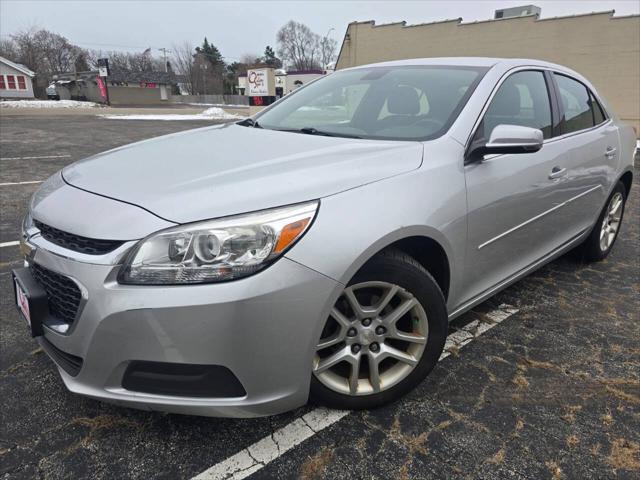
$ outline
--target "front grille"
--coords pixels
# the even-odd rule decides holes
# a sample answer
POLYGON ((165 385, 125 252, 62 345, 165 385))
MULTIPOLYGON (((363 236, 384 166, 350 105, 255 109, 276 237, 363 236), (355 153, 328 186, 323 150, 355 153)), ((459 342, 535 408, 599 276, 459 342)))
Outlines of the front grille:
POLYGON ((33 262, 30 267, 34 278, 43 288, 47 294, 50 314, 58 319, 70 324, 74 322, 81 300, 81 292, 77 284, 69 278, 47 269, 33 262))
POLYGON ((34 221, 36 227, 40 230, 42 237, 52 243, 76 252, 92 255, 102 255, 114 250, 124 243, 123 241, 94 239, 81 236, 62 231, 38 221, 34 221))

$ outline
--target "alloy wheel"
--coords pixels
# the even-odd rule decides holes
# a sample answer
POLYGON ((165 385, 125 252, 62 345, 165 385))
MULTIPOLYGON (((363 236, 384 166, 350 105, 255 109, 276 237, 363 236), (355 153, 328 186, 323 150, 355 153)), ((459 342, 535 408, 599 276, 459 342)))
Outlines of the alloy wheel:
POLYGON ((346 288, 332 309, 316 349, 313 371, 318 380, 333 391, 352 396, 369 395, 389 389, 407 377, 419 362, 424 352, 428 337, 428 324, 426 312, 414 295, 398 285, 380 281, 373 281, 355 284, 346 288))
POLYGON ((615 239, 621 222, 624 200, 623 195, 618 191, 611 199, 608 206, 601 226, 600 239, 600 249, 604 252, 610 248, 615 239))

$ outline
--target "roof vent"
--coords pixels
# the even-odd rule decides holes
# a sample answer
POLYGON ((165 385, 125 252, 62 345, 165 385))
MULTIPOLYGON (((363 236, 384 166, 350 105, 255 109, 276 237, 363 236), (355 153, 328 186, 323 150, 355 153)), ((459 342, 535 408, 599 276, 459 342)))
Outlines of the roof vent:
POLYGON ((541 12, 541 8, 537 6, 533 5, 526 5, 524 6, 514 7, 496 10, 494 14, 494 19, 510 18, 523 16, 534 15, 540 16, 541 12))

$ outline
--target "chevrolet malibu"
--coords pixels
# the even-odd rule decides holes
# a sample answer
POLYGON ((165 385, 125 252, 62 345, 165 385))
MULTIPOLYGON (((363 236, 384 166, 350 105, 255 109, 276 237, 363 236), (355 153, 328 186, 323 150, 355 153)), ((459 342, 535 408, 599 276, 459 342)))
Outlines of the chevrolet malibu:
POLYGON ((588 80, 566 67, 533 60, 469 58, 441 58, 389 62, 342 70, 304 87, 245 121, 187 131, 117 148, 70 165, 46 181, 34 195, 23 223, 22 246, 26 267, 14 270, 16 303, 31 332, 56 365, 69 391, 129 407, 199 415, 246 417, 275 414, 303 405, 309 398, 334 408, 372 408, 396 399, 419 384, 436 365, 446 339, 448 322, 557 256, 578 246, 587 262, 605 259, 617 238, 631 184, 635 132, 622 123, 588 80))

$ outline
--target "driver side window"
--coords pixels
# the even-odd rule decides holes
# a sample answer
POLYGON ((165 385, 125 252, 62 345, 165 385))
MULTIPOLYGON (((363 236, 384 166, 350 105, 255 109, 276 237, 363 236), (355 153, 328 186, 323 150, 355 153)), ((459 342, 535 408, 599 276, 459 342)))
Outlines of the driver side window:
POLYGON ((493 98, 476 133, 474 140, 488 140, 494 128, 499 125, 503 124, 523 126, 540 129, 545 139, 552 137, 552 120, 550 99, 544 75, 541 71, 522 71, 513 74, 504 81, 493 98))

